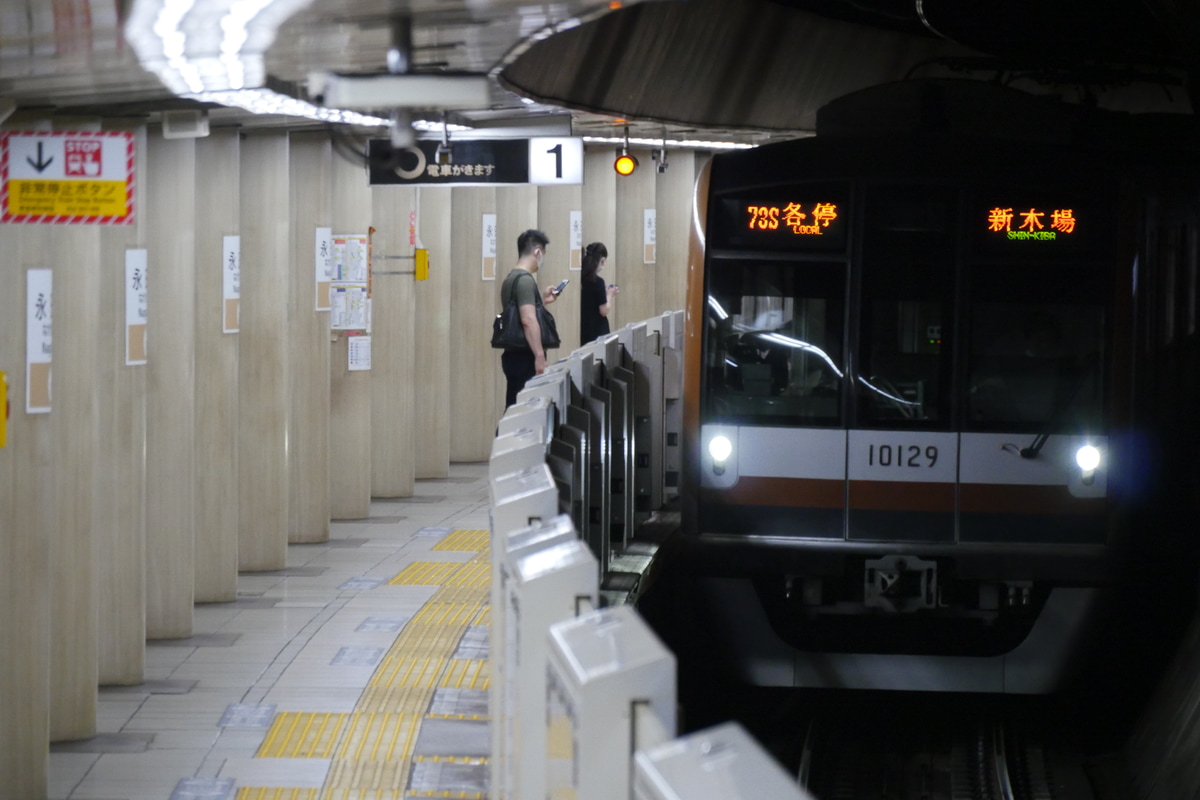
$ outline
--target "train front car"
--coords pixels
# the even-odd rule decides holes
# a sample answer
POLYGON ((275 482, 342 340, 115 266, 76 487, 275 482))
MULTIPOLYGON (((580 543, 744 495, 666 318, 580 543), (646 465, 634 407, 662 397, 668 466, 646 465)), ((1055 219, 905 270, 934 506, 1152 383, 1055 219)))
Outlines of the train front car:
POLYGON ((1116 157, 1092 154, 1072 143, 1072 127, 1044 102, 1002 91, 980 104, 974 87, 947 83, 868 90, 822 109, 817 137, 714 157, 697 194, 697 238, 690 275, 685 386, 687 562, 711 616, 704 624, 745 680, 760 685, 1022 693, 1051 693, 1064 682, 1112 582, 1123 529, 1113 511, 1130 455, 1121 436, 1130 412, 1132 288, 1138 209, 1122 186, 1116 157))

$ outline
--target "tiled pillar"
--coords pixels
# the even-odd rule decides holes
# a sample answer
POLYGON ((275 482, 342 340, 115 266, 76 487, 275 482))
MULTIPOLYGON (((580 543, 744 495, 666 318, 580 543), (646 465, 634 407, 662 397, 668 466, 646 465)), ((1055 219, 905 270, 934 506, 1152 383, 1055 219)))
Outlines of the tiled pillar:
POLYGON ((450 461, 479 461, 488 459, 498 413, 495 386, 503 381, 499 352, 489 346, 491 313, 480 315, 485 310, 498 313, 499 282, 515 262, 515 256, 507 256, 503 241, 498 241, 494 280, 482 280, 482 215, 497 214, 496 189, 488 187, 452 189, 451 229, 453 233, 450 301, 450 342, 448 368, 450 376, 450 461))

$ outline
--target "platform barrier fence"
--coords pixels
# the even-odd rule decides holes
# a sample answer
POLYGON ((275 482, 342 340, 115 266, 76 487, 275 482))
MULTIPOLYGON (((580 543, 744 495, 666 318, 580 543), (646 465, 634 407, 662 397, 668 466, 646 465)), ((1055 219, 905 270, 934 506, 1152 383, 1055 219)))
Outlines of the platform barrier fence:
POLYGON ((681 456, 683 312, 675 311, 625 327, 569 354, 529 381, 499 421, 489 463, 492 586, 490 795, 493 800, 547 799, 556 800, 657 800, 661 798, 804 798, 809 797, 736 722, 677 738, 676 659, 633 608, 652 571, 663 533, 678 525, 681 456))

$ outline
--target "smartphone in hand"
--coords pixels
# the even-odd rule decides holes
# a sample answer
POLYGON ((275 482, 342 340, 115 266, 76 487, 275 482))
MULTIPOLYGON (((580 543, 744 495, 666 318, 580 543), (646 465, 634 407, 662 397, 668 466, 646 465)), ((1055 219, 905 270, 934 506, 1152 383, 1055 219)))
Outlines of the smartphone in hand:
POLYGON ((555 287, 553 291, 556 296, 561 293, 567 285, 569 283, 569 279, 564 279, 555 287))

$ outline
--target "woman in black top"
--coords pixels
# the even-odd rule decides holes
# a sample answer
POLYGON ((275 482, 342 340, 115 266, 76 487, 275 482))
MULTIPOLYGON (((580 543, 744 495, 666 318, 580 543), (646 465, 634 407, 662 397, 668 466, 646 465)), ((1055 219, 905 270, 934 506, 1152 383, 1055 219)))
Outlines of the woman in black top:
POLYGON ((582 257, 581 296, 581 313, 580 317, 581 345, 586 344, 610 332, 608 317, 613 299, 619 290, 615 285, 605 286, 604 280, 597 274, 606 262, 607 250, 603 243, 593 242, 585 248, 582 257))

